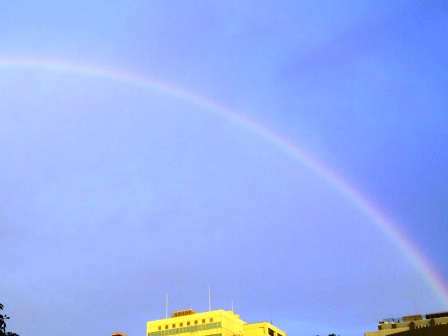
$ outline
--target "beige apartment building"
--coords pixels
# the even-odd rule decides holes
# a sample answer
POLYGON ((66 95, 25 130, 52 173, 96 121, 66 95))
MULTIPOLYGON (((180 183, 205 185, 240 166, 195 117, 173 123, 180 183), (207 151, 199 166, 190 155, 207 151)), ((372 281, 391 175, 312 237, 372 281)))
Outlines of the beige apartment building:
POLYGON ((378 323, 378 330, 364 333, 364 336, 385 336, 394 334, 398 334, 404 336, 419 336, 417 335, 426 336, 442 336, 448 335, 448 312, 437 313, 427 314, 423 316, 421 315, 417 315, 405 316, 401 318, 386 319, 378 323))

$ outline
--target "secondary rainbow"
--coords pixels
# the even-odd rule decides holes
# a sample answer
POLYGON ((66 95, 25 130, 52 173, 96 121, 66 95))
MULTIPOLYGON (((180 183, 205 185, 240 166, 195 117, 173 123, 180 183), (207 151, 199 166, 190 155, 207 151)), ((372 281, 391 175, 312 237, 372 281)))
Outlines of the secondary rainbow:
POLYGON ((109 80, 158 91, 166 95, 175 97, 205 108, 219 117, 235 124, 265 139, 270 142, 299 163, 307 167, 324 180, 361 211, 389 238, 393 241, 398 248, 410 261, 428 285, 439 298, 441 303, 448 309, 448 290, 442 278, 434 267, 418 250, 406 235, 385 215, 376 207, 358 190, 348 182, 310 154, 278 133, 255 120, 235 111, 220 105, 198 94, 142 76, 124 71, 92 64, 86 64, 47 59, 13 58, 0 58, 0 70, 22 70, 47 71, 55 73, 70 73, 109 80))

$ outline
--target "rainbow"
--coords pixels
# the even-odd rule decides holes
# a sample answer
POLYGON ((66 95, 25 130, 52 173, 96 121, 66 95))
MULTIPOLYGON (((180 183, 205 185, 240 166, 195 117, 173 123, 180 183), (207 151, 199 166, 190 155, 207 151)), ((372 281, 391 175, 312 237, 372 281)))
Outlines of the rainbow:
POLYGON ((398 226, 369 201, 363 194, 348 182, 310 154, 278 133, 255 120, 210 100, 196 93, 139 75, 111 68, 90 64, 78 63, 47 59, 13 58, 0 58, 0 71, 45 71, 64 74, 73 74, 109 80, 147 89, 158 91, 166 95, 180 99, 204 108, 222 118, 268 141, 298 163, 308 168, 334 188, 339 194, 356 207, 370 220, 375 224, 377 228, 395 244, 400 251, 411 263, 419 273, 428 286, 436 295, 444 307, 448 308, 448 289, 439 273, 431 263, 427 260, 406 235, 398 226))

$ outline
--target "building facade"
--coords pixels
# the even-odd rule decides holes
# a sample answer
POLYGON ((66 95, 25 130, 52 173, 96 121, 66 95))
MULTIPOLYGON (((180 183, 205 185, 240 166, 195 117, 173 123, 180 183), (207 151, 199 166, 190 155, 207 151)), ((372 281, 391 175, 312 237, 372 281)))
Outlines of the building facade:
POLYGON ((273 325, 267 322, 247 323, 240 319, 239 315, 231 311, 219 310, 197 313, 191 309, 174 312, 171 317, 163 319, 147 322, 147 336, 286 336, 286 333, 273 325))
POLYGON ((405 316, 401 318, 396 318, 386 319, 380 322, 379 322, 377 331, 364 332, 364 336, 385 336, 394 334, 413 335, 447 335, 445 331, 448 331, 448 312, 437 313, 427 314, 423 316, 419 315, 405 316))

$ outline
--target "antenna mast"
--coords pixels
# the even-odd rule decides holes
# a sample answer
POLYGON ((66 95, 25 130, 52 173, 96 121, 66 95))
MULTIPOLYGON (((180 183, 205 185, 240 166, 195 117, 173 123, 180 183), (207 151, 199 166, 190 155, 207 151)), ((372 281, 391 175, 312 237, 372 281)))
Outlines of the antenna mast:
POLYGON ((166 295, 166 318, 168 318, 168 292, 166 295))
POLYGON ((211 311, 211 295, 210 284, 208 290, 209 294, 208 292, 209 296, 209 311, 211 311))

